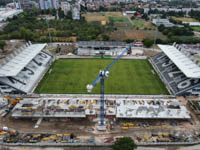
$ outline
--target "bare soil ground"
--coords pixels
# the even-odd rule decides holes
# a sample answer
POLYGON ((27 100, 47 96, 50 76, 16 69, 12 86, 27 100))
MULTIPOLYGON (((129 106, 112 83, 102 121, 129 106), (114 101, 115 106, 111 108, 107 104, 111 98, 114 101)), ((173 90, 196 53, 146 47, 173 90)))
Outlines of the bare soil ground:
POLYGON ((3 58, 4 58, 8 55, 12 53, 14 51, 21 47, 21 46, 25 44, 26 43, 22 40, 9 40, 11 41, 6 41, 6 47, 5 45, 4 49, 2 53, 0 49, 0 59, 3 58))
POLYGON ((119 17, 123 15, 122 14, 121 12, 108 12, 106 13, 88 13, 84 15, 83 15, 86 19, 88 22, 96 21, 100 21, 107 20, 109 16, 115 17, 119 17))
MULTIPOLYGON (((113 40, 119 40, 134 39, 138 39, 136 40, 141 41, 145 38, 147 38, 154 39, 155 31, 153 30, 139 30, 128 28, 121 28, 109 34, 110 35, 110 39, 113 40)), ((162 33, 158 32, 157 37, 161 39, 166 39, 166 38, 162 33)))
POLYGON ((159 53, 160 52, 152 51, 148 50, 150 51, 144 51, 144 53, 148 56, 153 56, 159 53))
POLYGON ((7 117, 3 118, 0 118, 0 126, 6 126, 9 128, 10 128, 24 132, 35 133, 66 133, 68 134, 73 133, 78 136, 79 135, 92 135, 91 133, 87 132, 88 127, 94 126, 92 125, 95 123, 93 123, 87 119, 83 119, 67 120, 62 120, 52 119, 51 121, 43 120, 38 129, 35 129, 34 126, 36 124, 37 120, 25 119, 14 119, 14 118, 10 116, 11 112, 7 117))
POLYGON ((175 20, 179 20, 185 22, 197 22, 199 21, 193 18, 179 17, 174 17, 175 20))

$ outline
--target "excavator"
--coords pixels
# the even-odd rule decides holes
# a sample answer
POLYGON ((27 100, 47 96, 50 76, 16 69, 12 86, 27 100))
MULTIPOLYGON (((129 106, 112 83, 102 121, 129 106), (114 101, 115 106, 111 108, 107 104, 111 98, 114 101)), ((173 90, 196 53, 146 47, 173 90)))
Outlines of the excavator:
POLYGON ((4 96, 2 97, 6 99, 11 103, 6 107, 5 111, 2 115, 2 117, 5 117, 14 107, 20 100, 21 100, 23 99, 19 97, 9 96, 4 96))
POLYGON ((9 96, 3 96, 3 98, 7 99, 9 101, 11 101, 9 102, 13 105, 16 104, 21 100, 23 99, 19 97, 9 96))

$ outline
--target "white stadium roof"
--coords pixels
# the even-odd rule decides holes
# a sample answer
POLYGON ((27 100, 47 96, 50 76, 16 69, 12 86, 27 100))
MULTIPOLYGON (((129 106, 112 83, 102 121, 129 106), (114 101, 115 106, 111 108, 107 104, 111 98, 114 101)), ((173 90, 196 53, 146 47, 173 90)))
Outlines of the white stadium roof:
POLYGON ((24 11, 20 9, 13 9, 7 8, 3 8, 1 9, 0 10, 0 21, 6 21, 8 17, 9 18, 13 18, 12 17, 17 15, 21 13, 22 12, 24 11))
POLYGON ((184 54, 175 47, 170 45, 158 45, 161 49, 171 60, 185 75, 186 76, 189 78, 200 78, 200 67, 191 60, 184 54))
POLYGON ((11 76, 16 76, 30 61, 47 45, 45 44, 33 44, 29 46, 24 48, 25 49, 21 51, 12 58, 8 58, 6 59, 11 59, 9 60, 1 66, 0 67, 0 77, 11 76))

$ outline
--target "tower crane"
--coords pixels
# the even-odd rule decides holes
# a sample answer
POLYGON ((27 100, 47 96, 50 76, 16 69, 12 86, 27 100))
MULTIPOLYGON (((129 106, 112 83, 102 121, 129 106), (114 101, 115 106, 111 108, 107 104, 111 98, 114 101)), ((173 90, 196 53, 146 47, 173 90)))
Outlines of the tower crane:
POLYGON ((100 122, 99 126, 105 126, 104 119, 104 79, 108 77, 109 77, 109 71, 114 64, 129 50, 130 50, 132 46, 137 42, 135 41, 132 42, 134 43, 131 43, 128 47, 123 50, 121 54, 108 65, 104 70, 100 70, 99 74, 98 75, 94 81, 93 80, 92 84, 88 84, 86 87, 88 92, 91 92, 94 87, 96 86, 99 81, 100 81, 100 122))

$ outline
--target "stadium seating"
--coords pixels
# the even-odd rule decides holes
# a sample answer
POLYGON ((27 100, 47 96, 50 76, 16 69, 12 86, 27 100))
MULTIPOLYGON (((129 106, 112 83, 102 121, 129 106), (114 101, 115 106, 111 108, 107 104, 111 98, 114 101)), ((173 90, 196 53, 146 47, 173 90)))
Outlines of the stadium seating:
MULTIPOLYGON (((41 47, 41 44, 37 44, 36 47, 36 48, 40 48, 38 51, 37 55, 30 58, 27 58, 31 60, 31 61, 24 65, 26 66, 22 68, 19 73, 18 73, 14 76, 1 76, 0 79, 0 91, 3 93, 24 93, 24 94, 28 93, 32 93, 39 80, 40 80, 43 75, 48 68, 48 66, 52 63, 53 59, 53 56, 47 52, 46 52, 42 49, 45 47, 41 47)), ((29 48, 32 45, 30 44, 26 44, 26 47, 22 47, 25 49, 29 48)), ((14 69, 17 64, 17 62, 15 65, 13 64, 14 69)), ((24 60, 25 59, 28 57, 24 56, 24 60)), ((18 68, 16 66, 16 72, 18 68)), ((21 53, 23 51, 22 49, 21 53)), ((2 67, 6 68, 3 66, 2 66, 2 67)))
POLYGON ((166 56, 164 52, 162 52, 150 58, 151 62, 156 70, 159 74, 161 78, 166 85, 174 95, 193 95, 200 94, 200 89, 199 91, 200 85, 200 80, 198 77, 197 79, 191 78, 186 77, 184 73, 166 56))

